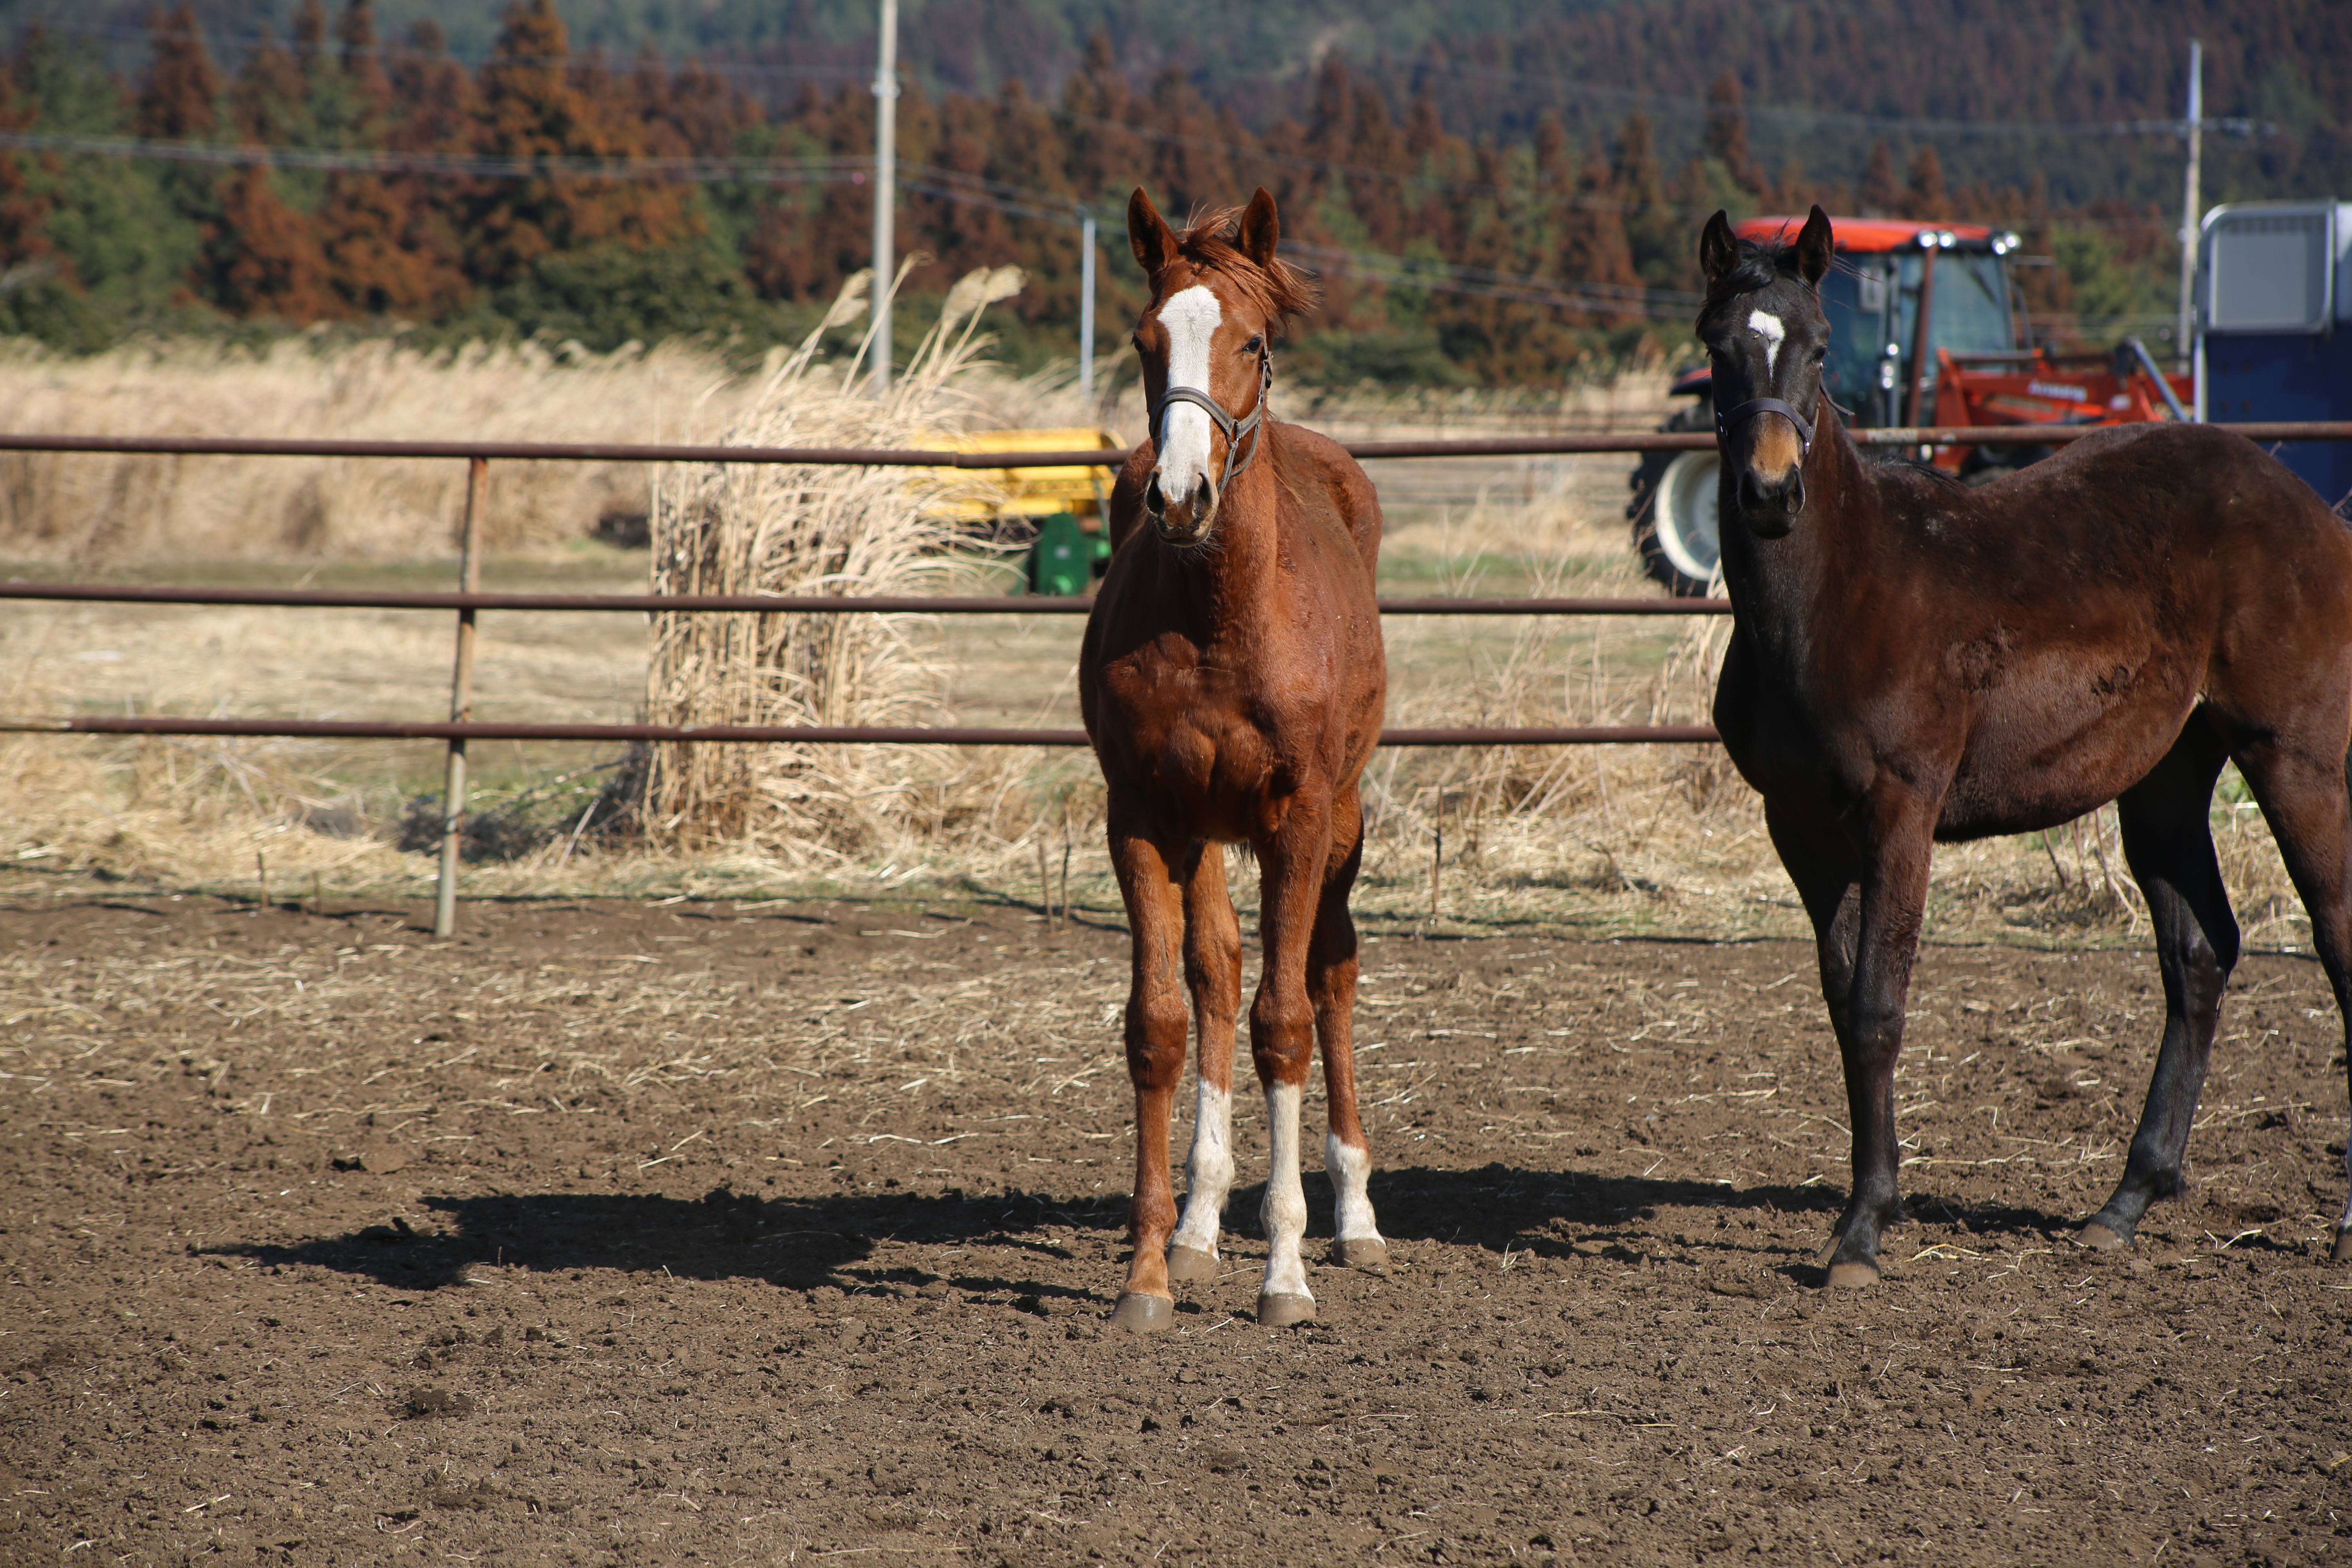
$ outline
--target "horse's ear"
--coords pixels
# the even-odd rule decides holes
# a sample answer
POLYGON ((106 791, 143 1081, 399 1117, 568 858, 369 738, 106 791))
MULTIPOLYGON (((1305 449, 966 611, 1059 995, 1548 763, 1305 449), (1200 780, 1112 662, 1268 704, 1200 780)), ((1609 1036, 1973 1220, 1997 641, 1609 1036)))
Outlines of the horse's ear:
POLYGON ((1732 269, 1738 260, 1738 245, 1727 212, 1719 209, 1707 222, 1700 237, 1699 256, 1703 272, 1710 285, 1717 282, 1732 269))
POLYGON ((1150 200, 1144 190, 1139 186, 1131 194, 1128 212, 1128 228, 1132 252, 1147 277, 1156 276, 1177 253, 1177 243, 1174 234, 1150 200))
POLYGON ((1279 220, 1275 198, 1262 186, 1257 188, 1239 220, 1238 236, 1240 248, 1262 268, 1272 271, 1279 236, 1279 220))
POLYGON ((1833 237, 1831 221, 1820 205, 1814 205, 1796 243, 1796 256, 1801 274, 1809 284, 1817 286, 1831 266, 1833 254, 1833 237))

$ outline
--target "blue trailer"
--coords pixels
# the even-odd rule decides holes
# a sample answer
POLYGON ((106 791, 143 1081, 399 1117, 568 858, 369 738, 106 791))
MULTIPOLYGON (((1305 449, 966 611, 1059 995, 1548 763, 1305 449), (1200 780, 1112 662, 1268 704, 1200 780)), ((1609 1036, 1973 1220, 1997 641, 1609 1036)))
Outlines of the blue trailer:
MULTIPOLYGON (((2352 420, 2352 203, 2308 201, 2232 204, 2216 207, 2204 218, 2198 284, 2197 418, 2217 422, 2352 420)), ((2339 510, 2352 492, 2352 442, 2294 442, 2279 446, 2280 458, 2339 510)))

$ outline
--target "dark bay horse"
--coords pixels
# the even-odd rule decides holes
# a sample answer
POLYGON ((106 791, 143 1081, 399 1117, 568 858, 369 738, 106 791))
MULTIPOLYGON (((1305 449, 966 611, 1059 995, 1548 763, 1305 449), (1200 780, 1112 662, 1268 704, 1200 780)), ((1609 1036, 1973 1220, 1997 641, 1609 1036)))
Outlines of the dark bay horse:
MULTIPOLYGON (((2346 775, 2352 734, 2352 534, 2311 489, 2244 438, 2208 426, 2167 423, 2121 427, 2073 442, 2053 458, 1975 490, 1908 465, 1864 461, 1820 387, 1828 328, 1815 289, 1832 262, 1831 222, 1817 206, 1792 245, 1740 242, 1718 213, 1699 243, 1708 289, 1697 329, 1711 355, 1722 464, 1723 570, 1736 616, 1714 712, 1734 763, 1764 798, 1769 834, 1815 927, 1822 989, 1843 1058, 1852 1120, 1853 1189, 1829 1260, 1832 1285, 1875 1281, 1882 1230, 1901 1218, 1892 1087, 1934 843, 2049 828, 2115 800, 2128 863, 2149 908, 2168 1010, 2152 1082, 2118 1186, 2077 1236, 2090 1247, 2126 1247, 2150 1202, 2185 1191, 2184 1152, 2240 938, 2215 859, 2207 813, 2221 767, 2232 760, 2253 790, 2305 906, 2340 1011, 2352 1018, 2352 812, 2346 775)), ((2336 1226, 2334 1258, 2352 1258, 2352 1205, 2336 1226)))
POLYGON ((1222 1210, 1234 1177, 1229 1100, 1241 976, 1240 929, 1225 889, 1223 845, 1249 844, 1261 868, 1262 978, 1248 1016, 1253 1056, 1268 1109, 1272 1166, 1262 1211, 1269 1251, 1257 1310, 1265 1324, 1297 1322, 1315 1311, 1299 1248, 1307 1219, 1298 1147, 1302 1092, 1319 1034, 1328 1101, 1328 1166, 1338 1194, 1337 1260, 1373 1268, 1387 1257, 1367 1191, 1370 1160, 1356 1110, 1350 1031, 1359 946, 1346 903, 1362 858, 1359 779, 1383 721, 1386 668, 1373 578, 1382 520, 1370 480, 1337 443, 1268 416, 1272 338, 1312 300, 1304 279, 1276 257, 1278 214, 1268 193, 1174 233, 1139 188, 1129 204, 1129 240, 1152 291, 1135 333, 1150 411, 1150 438, 1126 465, 1110 499, 1115 555, 1087 623, 1078 668, 1083 716, 1108 784, 1108 845, 1132 931, 1132 975, 1123 1033, 1136 1099, 1137 1177, 1129 1220, 1134 1253, 1113 1322, 1140 1331, 1173 1322, 1171 1281, 1214 1279, 1222 1210), (1181 1227, 1168 1170, 1171 1110, 1186 1057, 1188 986, 1199 1033, 1197 1115, 1181 1227))

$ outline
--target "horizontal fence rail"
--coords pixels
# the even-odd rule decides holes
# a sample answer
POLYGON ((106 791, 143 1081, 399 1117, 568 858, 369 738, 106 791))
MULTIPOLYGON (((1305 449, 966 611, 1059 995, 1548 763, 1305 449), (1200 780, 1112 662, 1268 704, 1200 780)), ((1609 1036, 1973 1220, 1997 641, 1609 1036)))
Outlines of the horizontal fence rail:
MULTIPOLYGON (((893 448, 779 447, 599 443, 325 440, 266 437, 137 437, 0 433, 0 451, 144 455, 764 464, 806 466, 917 467, 984 470, 1120 466, 1133 452, 1106 449, 999 453, 893 448)), ((1717 444, 1712 433, 1653 431, 1481 439, 1371 440, 1340 443, 1359 459, 1548 456, 1708 449, 1717 444)), ((1867 428, 1849 431, 1857 444, 1867 447, 2043 445, 2069 442, 2115 426, 2004 426, 1867 428)), ((2259 442, 2352 440, 2352 421, 2221 424, 2217 426, 2259 442)))
MULTIPOLYGON (((566 595, 473 592, 211 588, 127 584, 0 582, 0 599, 226 606, 668 613, 1026 615, 1087 615, 1093 603, 1086 597, 1021 595, 566 595)), ((1675 616, 1731 614, 1730 601, 1717 598, 1486 598, 1441 596, 1380 599, 1382 614, 1404 616, 1675 616)))
MULTIPOLYGON (((1084 730, 937 726, 789 726, 620 724, 449 721, 249 720, 92 715, 55 718, 0 716, 0 732, 58 732, 92 734, 404 740, 781 743, 942 744, 1004 746, 1075 747, 1088 744, 1084 730)), ((1381 731, 1381 746, 1555 745, 1718 742, 1719 736, 1712 726, 1561 726, 1525 727, 1400 728, 1381 731)))

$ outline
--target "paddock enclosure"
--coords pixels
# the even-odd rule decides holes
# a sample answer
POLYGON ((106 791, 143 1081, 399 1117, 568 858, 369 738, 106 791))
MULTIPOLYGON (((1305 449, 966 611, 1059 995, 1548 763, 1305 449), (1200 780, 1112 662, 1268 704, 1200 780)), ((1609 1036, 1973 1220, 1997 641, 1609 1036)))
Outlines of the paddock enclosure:
MULTIPOLYGON (((2350 1278, 2322 1264, 2345 1167, 2340 1036, 2319 966, 2253 918, 2189 1150, 2192 1193, 2152 1210, 2131 1253, 2087 1254, 2064 1241, 2120 1167, 2164 1010, 2144 942, 2116 926, 1945 935, 1930 922, 1897 1089, 1912 1223, 1891 1232, 1876 1291, 1825 1294, 1817 1258, 1845 1194, 1844 1098, 1807 941, 1607 935, 1545 911, 1549 888, 1476 924, 1370 913, 1356 1037, 1389 1274, 1311 1267, 1321 1317, 1296 1331, 1255 1326, 1255 1184, 1232 1195, 1228 1276, 1180 1293, 1176 1328, 1148 1346, 1106 1330, 1123 1245, 1131 1131, 1117 1039, 1127 940, 1100 898, 1056 917, 1018 894, 646 900, 469 896, 451 939, 436 941, 429 884, 395 896, 162 887, 29 854, 0 868, 0 1562, 256 1563, 1376 1562, 2335 1563, 2351 1554, 2350 1278)), ((1264 1121, 1236 1118, 1238 1168, 1265 1170, 1264 1121)), ((1307 1173, 1310 1258, 1329 1232, 1331 1194, 1307 1173)))
MULTIPOLYGON (((1825 1294, 1815 1258, 1843 1195, 1843 1090, 1806 942, 1577 942, 1536 928, 1461 942, 1370 930, 1358 1037, 1377 1200, 1397 1258, 1384 1279, 1316 1266, 1321 1319, 1296 1331, 1255 1326, 1256 1192, 1234 1194, 1229 1277, 1181 1293, 1176 1328, 1145 1348, 1106 1327, 1124 1237, 1128 1097, 1115 1042, 1125 934, 1003 904, 493 902, 436 943, 426 901, 285 907, 31 887, 16 874, 0 904, 6 1028, 0 1560, 611 1563, 1322 1561, 2336 1563, 2347 1554, 2347 1279, 2323 1265, 2345 1127, 2326 984, 2310 959, 2255 952, 2239 971, 2192 1153, 2195 1193, 2153 1210, 2136 1252, 2094 1255, 2063 1239, 2113 1178, 2150 1060, 2162 1000, 2142 953, 1929 946, 1901 1079, 1913 1223, 1892 1232, 1878 1290, 1825 1294)), ((1264 1170, 1263 1117, 1236 1120, 1240 1168, 1264 1170)), ((1329 1191, 1311 1172, 1309 1237, 1328 1233, 1329 1191)))

